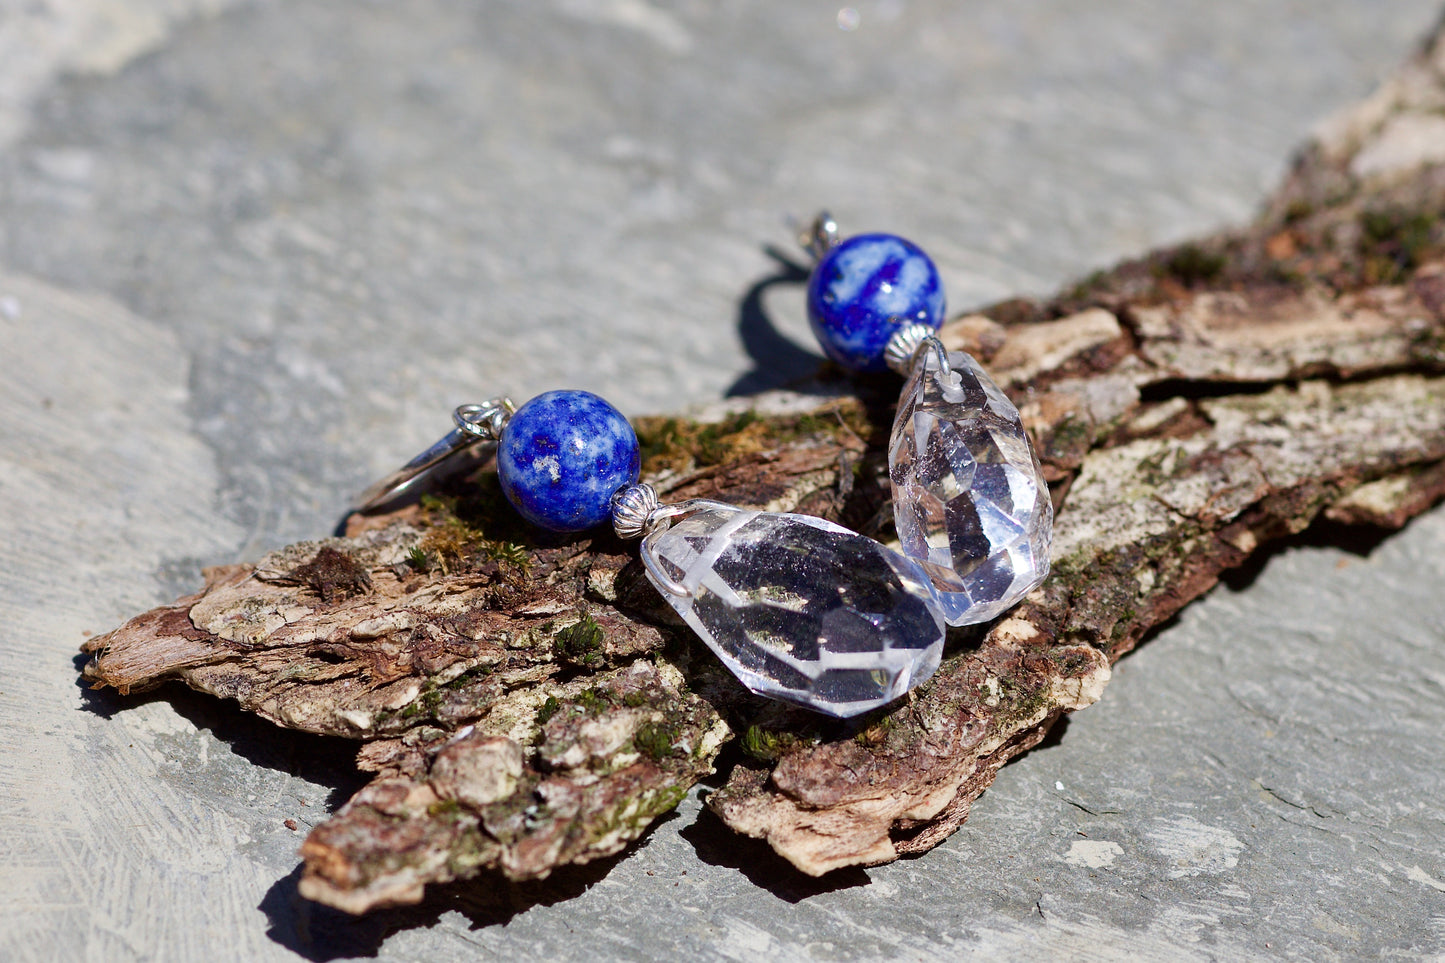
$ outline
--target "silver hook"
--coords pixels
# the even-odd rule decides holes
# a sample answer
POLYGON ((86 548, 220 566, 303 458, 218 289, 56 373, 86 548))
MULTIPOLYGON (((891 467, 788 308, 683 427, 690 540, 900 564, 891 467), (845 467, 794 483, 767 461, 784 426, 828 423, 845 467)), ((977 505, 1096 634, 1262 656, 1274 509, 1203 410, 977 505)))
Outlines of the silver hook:
POLYGON ((398 499, 432 476, 448 461, 481 445, 495 444, 500 439, 504 426, 516 409, 510 398, 498 397, 479 404, 467 404, 457 407, 453 413, 454 429, 416 457, 357 496, 351 512, 365 512, 398 499))
POLYGON ((894 332, 885 349, 885 359, 890 368, 905 378, 910 377, 914 363, 920 354, 930 351, 934 353, 938 368, 936 377, 940 386, 946 389, 957 389, 961 384, 961 374, 950 366, 948 351, 931 327, 920 323, 909 323, 894 332))
POLYGON ((925 349, 934 351, 939 369, 939 375, 940 379, 947 378, 943 383, 951 387, 956 386, 960 377, 950 366, 947 350, 939 338, 931 334, 924 338, 919 347, 920 351, 925 349))

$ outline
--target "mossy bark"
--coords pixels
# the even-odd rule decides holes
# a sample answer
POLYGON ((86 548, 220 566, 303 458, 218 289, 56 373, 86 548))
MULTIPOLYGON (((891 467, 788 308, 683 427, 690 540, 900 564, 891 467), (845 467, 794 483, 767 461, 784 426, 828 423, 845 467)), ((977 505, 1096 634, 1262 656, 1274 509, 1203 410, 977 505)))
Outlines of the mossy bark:
MULTIPOLYGON (((643 578, 633 550, 608 536, 557 541, 524 529, 506 509, 488 472, 392 517, 352 519, 348 537, 296 545, 254 564, 207 571, 206 588, 86 643, 88 680, 129 693, 176 678, 287 727, 363 740, 358 763, 377 778, 306 839, 304 894, 353 912, 420 899, 425 885, 496 868, 520 880, 619 851, 712 770, 724 743, 741 733, 739 760, 708 804, 734 830, 763 838, 806 873, 890 860, 946 839, 1006 761, 1039 741, 1060 716, 1098 700, 1117 657, 1261 547, 1324 516, 1340 522, 1397 527, 1445 494, 1445 171, 1420 144, 1445 93, 1445 52, 1436 40, 1359 110, 1341 117, 1311 146, 1261 220, 1248 229, 1161 252, 1091 278, 1050 301, 1010 301, 946 325, 943 340, 973 352, 1017 402, 1040 450, 1058 510, 1052 576, 1012 614, 983 630, 954 632, 940 671, 909 699, 846 725, 749 696, 680 624, 643 578)), ((889 538, 884 450, 895 383, 832 381, 850 394, 788 416, 735 411, 719 419, 649 419, 640 424, 649 477, 670 500, 698 496, 834 518, 866 533, 889 538)))

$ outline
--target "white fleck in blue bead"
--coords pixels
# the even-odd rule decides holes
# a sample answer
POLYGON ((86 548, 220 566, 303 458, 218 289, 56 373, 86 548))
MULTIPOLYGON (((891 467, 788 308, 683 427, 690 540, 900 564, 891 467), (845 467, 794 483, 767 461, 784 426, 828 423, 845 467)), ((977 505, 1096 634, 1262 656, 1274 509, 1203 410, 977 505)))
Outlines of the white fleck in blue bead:
POLYGON ((605 400, 587 391, 564 390, 544 393, 524 404, 507 422, 497 449, 498 474, 503 492, 515 509, 531 523, 553 531, 574 532, 596 527, 610 519, 610 500, 616 491, 637 481, 640 468, 640 451, 637 436, 625 417, 605 400))
POLYGON ((812 330, 829 358, 854 371, 886 371, 884 352, 891 335, 903 324, 921 323, 937 329, 943 321, 945 306, 943 285, 933 262, 920 248, 904 238, 888 234, 868 234, 851 237, 829 250, 815 267, 808 285, 808 312, 812 330))

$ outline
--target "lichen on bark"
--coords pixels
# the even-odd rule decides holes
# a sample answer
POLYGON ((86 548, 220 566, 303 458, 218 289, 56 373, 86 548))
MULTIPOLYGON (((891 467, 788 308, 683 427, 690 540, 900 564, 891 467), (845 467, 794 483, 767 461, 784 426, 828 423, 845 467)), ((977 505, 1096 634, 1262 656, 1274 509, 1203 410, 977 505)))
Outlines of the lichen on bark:
MULTIPOLYGON (((506 508, 487 469, 393 516, 351 519, 347 537, 297 544, 253 564, 208 570, 205 589, 86 643, 88 680, 132 693, 175 678, 286 727, 359 740, 358 764, 376 778, 305 840, 303 894, 352 912, 421 899, 425 886, 495 869, 521 880, 620 851, 715 767, 723 744, 738 738, 740 753, 708 805, 734 830, 764 839, 802 871, 815 874, 927 850, 954 831, 1006 761, 1040 741, 1057 718, 1099 699, 1117 657, 1261 547, 1324 516, 1341 523, 1397 527, 1445 496, 1445 171, 1408 136, 1445 94, 1445 51, 1437 37, 1369 102, 1336 120, 1307 151, 1259 221, 1247 229, 1169 249, 1096 275, 1047 301, 1012 300, 949 322, 942 339, 975 354, 1016 401, 1038 446, 1058 512, 1051 577, 1017 609, 988 628, 953 631, 941 669, 908 699, 847 724, 750 697, 703 649, 644 580, 634 550, 603 533, 566 541, 525 529, 506 508)), ((756 507, 817 514, 887 539, 886 440, 893 386, 823 376, 841 397, 786 414, 733 407, 715 417, 642 419, 646 474, 670 500, 704 496, 756 507)))

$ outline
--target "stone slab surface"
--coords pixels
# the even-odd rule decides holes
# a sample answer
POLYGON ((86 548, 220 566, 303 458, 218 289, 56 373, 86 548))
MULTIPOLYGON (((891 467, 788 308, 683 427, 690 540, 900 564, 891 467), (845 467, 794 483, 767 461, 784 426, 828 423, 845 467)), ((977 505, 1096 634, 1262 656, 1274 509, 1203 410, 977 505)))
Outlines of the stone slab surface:
POLYGON ((1007 768, 958 836, 923 858, 808 883, 753 844, 729 838, 692 798, 627 857, 532 887, 472 886, 416 909, 356 921, 313 908, 294 895, 299 835, 358 783, 334 744, 284 733, 189 693, 134 701, 85 697, 74 679, 79 639, 196 584, 199 565, 233 561, 332 528, 349 495, 435 437, 453 405, 505 390, 520 398, 557 386, 588 387, 637 415, 778 385, 813 370, 798 275, 764 250, 791 244, 785 218, 829 205, 847 230, 898 229, 935 254, 956 309, 1020 291, 1041 293, 1121 256, 1247 218, 1316 121, 1372 88, 1438 14, 1427 0, 1222 0, 1206 8, 1114 0, 882 0, 858 4, 605 0, 386 3, 339 0, 0 0, 0 546, 0 907, 0 959, 667 958, 730 959, 1139 958, 1435 959, 1445 953, 1445 602, 1445 512, 1359 553, 1301 543, 1197 605, 1122 664, 1102 703, 1072 719, 1062 737, 1007 768))

